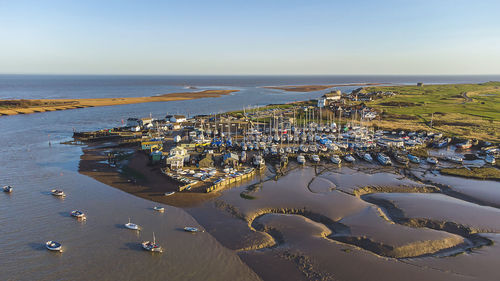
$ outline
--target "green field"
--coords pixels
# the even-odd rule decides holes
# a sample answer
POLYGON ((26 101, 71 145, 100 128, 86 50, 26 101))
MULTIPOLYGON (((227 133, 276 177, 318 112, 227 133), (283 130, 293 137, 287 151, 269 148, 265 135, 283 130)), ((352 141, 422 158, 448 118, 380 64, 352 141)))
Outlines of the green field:
POLYGON ((498 142, 500 141, 500 82, 489 82, 480 84, 425 85, 421 87, 413 86, 400 86, 366 87, 361 92, 391 91, 397 94, 392 97, 379 99, 365 103, 369 106, 373 107, 382 112, 382 119, 373 123, 382 127, 408 129, 430 129, 432 119, 432 128, 437 131, 441 131, 452 136, 459 136, 467 138, 475 138, 498 142))

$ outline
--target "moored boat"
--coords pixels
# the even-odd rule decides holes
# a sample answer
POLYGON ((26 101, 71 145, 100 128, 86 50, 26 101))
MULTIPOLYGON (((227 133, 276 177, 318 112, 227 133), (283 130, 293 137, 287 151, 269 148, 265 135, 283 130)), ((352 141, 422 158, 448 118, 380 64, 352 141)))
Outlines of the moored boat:
POLYGON ((408 158, 410 162, 415 163, 417 164, 421 162, 420 158, 411 154, 408 154, 408 158))
POLYGON ((341 164, 342 160, 341 159, 338 155, 332 155, 330 159, 332 163, 337 164, 341 164))
POLYGON ((189 232, 195 233, 196 232, 203 232, 203 230, 201 230, 195 227, 184 227, 184 231, 189 232))
POLYGON ((344 159, 348 162, 352 163, 355 162, 355 159, 352 155, 348 154, 345 156, 344 155, 344 159))
POLYGON ((312 161, 316 163, 319 163, 320 161, 320 157, 317 155, 315 154, 311 156, 312 161))
POLYGON ((64 192, 64 191, 56 189, 52 189, 54 190, 51 190, 51 194, 54 196, 59 197, 64 197, 66 196, 64 192))
POLYGON ((127 229, 136 230, 140 230, 140 226, 136 225, 138 224, 131 223, 130 218, 129 219, 128 223, 124 224, 124 225, 127 229))
POLYGON ((155 236, 153 231, 153 241, 146 241, 142 242, 142 246, 144 250, 151 252, 157 252, 162 253, 163 251, 162 247, 158 244, 156 242, 155 236))
POLYGON ((433 157, 427 157, 426 161, 431 164, 434 165, 438 164, 438 162, 439 162, 437 158, 433 157))
POLYGON ((368 162, 372 162, 373 160, 372 156, 368 153, 366 153, 363 155, 363 159, 368 162))
POLYGON ((487 163, 492 165, 496 163, 496 160, 494 156, 489 154, 485 157, 484 161, 487 163))
POLYGON ((13 191, 13 187, 11 186, 4 186, 3 188, 3 192, 10 193, 13 191))
POLYGON ((392 162, 388 156, 382 153, 378 153, 377 158, 378 161, 383 165, 389 166, 387 165, 392 165, 392 162))
POLYGON ((297 158, 297 162, 302 165, 306 164, 305 163, 305 157, 302 155, 298 155, 297 158))
POLYGON ((169 191, 171 192, 165 192, 164 195, 166 196, 170 196, 176 193, 173 191, 169 191))
POLYGON ((45 244, 47 249, 51 251, 63 252, 62 251, 62 247, 61 243, 54 241, 47 241, 45 244))
POLYGON ((153 206, 153 210, 160 212, 164 212, 165 211, 164 207, 159 206, 155 206, 154 208, 153 206))
POLYGON ((71 216, 76 217, 76 218, 85 220, 86 219, 86 215, 81 211, 77 210, 75 210, 71 212, 71 216))

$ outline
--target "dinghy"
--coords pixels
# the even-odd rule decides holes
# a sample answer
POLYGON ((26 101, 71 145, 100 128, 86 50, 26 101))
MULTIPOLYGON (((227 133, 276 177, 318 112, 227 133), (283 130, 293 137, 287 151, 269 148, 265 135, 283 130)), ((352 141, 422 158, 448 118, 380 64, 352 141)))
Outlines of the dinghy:
POLYGON ((55 251, 62 252, 62 245, 59 243, 55 241, 47 241, 46 244, 46 248, 51 251, 55 251))
POLYGON ((64 197, 66 196, 64 192, 61 190, 53 189, 52 191, 51 189, 51 193, 53 196, 60 197, 64 197))
POLYGON ((164 207, 156 206, 152 208, 155 209, 153 210, 160 212, 164 212, 165 211, 164 207))
POLYGON ((75 217, 79 219, 85 220, 86 218, 85 214, 82 212, 78 210, 75 210, 71 212, 71 216, 75 217))
POLYGON ((184 230, 187 232, 191 232, 193 233, 198 232, 202 232, 204 231, 197 229, 199 228, 193 227, 184 227, 184 230))

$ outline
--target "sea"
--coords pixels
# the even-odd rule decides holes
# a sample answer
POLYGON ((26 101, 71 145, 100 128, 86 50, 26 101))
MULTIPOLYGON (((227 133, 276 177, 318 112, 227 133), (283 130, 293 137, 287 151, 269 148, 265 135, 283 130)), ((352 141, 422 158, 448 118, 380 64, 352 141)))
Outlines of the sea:
MULTIPOLYGON (((13 185, 14 193, 0 193, 0 280, 259 280, 259 276, 231 250, 224 247, 208 233, 189 235, 181 230, 185 226, 200 226, 196 220, 182 209, 165 205, 165 213, 153 212, 152 207, 159 204, 126 193, 78 173, 82 146, 61 144, 70 140, 74 131, 85 131, 120 126, 127 117, 148 117, 162 118, 168 114, 184 114, 189 116, 222 112, 271 104, 305 100, 321 96, 326 90, 305 93, 268 89, 261 86, 369 83, 400 84, 477 83, 500 80, 500 75, 478 76, 228 76, 146 76, 0 75, 0 99, 83 98, 96 98, 150 96, 176 92, 196 91, 207 89, 238 89, 235 93, 217 98, 98 107, 0 117, 0 185, 13 185), (160 255, 143 252, 139 242, 153 239, 153 234, 166 251, 160 255), (53 253, 46 250, 44 245, 49 239, 63 243, 64 253, 53 253), (80 223, 68 214, 77 208, 87 214, 88 220, 80 223), (122 228, 129 218, 142 226, 142 231, 136 232, 122 228), (68 195, 63 199, 50 196, 50 189, 63 189, 68 195)), ((337 87, 344 92, 351 91, 359 86, 337 87)))

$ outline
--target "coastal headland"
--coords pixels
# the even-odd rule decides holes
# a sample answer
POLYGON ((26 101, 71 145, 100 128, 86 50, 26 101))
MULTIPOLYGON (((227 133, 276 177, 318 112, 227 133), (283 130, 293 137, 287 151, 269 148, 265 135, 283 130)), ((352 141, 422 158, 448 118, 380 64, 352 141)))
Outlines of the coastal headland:
POLYGON ((52 111, 73 109, 91 107, 107 106, 131 104, 154 102, 162 102, 188 100, 203 98, 214 98, 233 93, 239 90, 202 90, 204 91, 172 93, 155 96, 143 97, 129 97, 107 98, 94 98, 72 99, 31 99, 9 100, 0 100, 0 115, 7 115, 26 114, 52 111))

